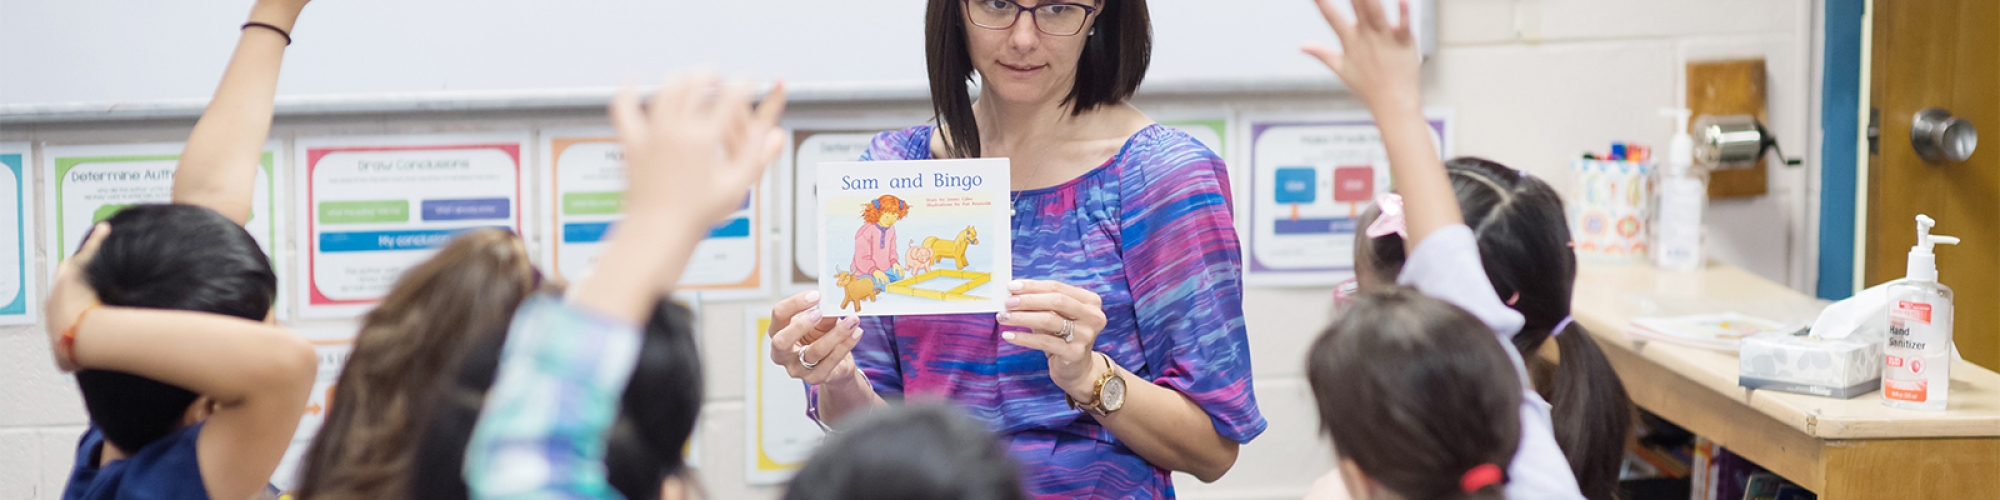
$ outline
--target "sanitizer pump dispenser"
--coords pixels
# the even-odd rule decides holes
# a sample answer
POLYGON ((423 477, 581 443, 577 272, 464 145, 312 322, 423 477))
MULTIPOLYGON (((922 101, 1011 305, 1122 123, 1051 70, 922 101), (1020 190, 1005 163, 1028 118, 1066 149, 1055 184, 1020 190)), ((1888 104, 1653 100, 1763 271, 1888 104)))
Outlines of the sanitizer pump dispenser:
POLYGON ((1675 132, 1669 144, 1665 168, 1656 169, 1659 174, 1655 213, 1658 218, 1653 225, 1654 239, 1651 255, 1657 267, 1675 271, 1694 271, 1702 269, 1705 263, 1702 222, 1707 200, 1707 183, 1704 173, 1695 167, 1694 142, 1688 131, 1690 110, 1682 108, 1660 110, 1662 115, 1675 119, 1675 132))
POLYGON ((1937 222, 1925 215, 1917 215, 1917 243, 1909 252, 1905 278, 1889 285, 1889 334, 1885 342, 1882 396, 1884 404, 1899 408, 1940 411, 1947 409, 1953 337, 1953 290, 1939 282, 1934 250, 1935 244, 1958 244, 1959 238, 1929 234, 1937 222))

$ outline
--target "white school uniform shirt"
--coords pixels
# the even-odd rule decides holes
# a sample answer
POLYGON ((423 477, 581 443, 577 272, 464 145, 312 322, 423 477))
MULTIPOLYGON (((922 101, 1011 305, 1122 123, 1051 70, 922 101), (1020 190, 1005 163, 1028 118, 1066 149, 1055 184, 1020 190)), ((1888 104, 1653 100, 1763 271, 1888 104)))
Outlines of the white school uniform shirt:
POLYGON ((1452 304, 1470 313, 1491 328, 1516 370, 1523 392, 1520 414, 1521 432, 1516 453, 1507 471, 1506 497, 1518 499, 1583 499, 1566 457, 1554 437, 1550 406, 1532 387, 1522 356, 1511 342, 1511 337, 1523 329, 1525 319, 1499 299, 1483 268, 1474 235, 1470 228, 1461 224, 1439 229, 1424 239, 1406 261, 1398 280, 1399 284, 1415 288, 1426 295, 1452 304))

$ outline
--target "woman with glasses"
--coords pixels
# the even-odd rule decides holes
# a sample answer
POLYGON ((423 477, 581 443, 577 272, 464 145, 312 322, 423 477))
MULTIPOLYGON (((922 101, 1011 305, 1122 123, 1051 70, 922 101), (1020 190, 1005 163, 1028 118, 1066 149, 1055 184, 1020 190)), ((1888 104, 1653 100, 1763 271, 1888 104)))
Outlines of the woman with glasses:
POLYGON ((1014 271, 1006 310, 994 315, 938 315, 836 320, 821 313, 816 291, 788 298, 773 308, 771 359, 809 385, 809 413, 837 431, 849 417, 902 397, 950 400, 986 423, 1021 462, 1030 494, 1048 498, 1172 498, 1171 471, 1185 471, 1206 482, 1218 479, 1233 465, 1239 448, 1267 427, 1254 398, 1241 302, 1239 255, 1224 164, 1211 150, 1182 133, 1159 125, 1126 102, 1142 81, 1150 56, 1150 22, 1144 0, 930 0, 927 13, 927 57, 936 123, 879 135, 863 160, 999 157, 1011 158, 1014 271), (975 77, 981 90, 975 102, 967 86, 975 77))

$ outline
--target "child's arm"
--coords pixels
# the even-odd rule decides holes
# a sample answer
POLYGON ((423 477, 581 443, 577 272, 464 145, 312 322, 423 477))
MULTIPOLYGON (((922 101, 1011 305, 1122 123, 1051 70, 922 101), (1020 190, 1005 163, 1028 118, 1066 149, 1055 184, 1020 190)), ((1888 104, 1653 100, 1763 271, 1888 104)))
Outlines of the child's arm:
POLYGON ((597 273, 562 305, 538 299, 523 307, 510 329, 499 370, 466 450, 465 477, 473 498, 599 498, 609 492, 601 465, 605 452, 604 437, 613 423, 642 341, 638 331, 666 289, 674 285, 706 228, 731 212, 783 146, 777 122, 784 100, 782 86, 775 88, 752 117, 746 88, 720 88, 712 76, 668 82, 644 115, 629 88, 614 101, 611 114, 623 144, 627 166, 627 212, 598 266, 620 272, 597 273), (549 418, 551 404, 565 404, 549 418))
POLYGON ((299 337, 272 324, 198 312, 101 306, 81 273, 111 228, 101 223, 76 256, 63 263, 50 293, 48 330, 56 337, 74 327, 73 345, 58 341, 57 357, 75 364, 65 368, 122 371, 184 388, 212 400, 215 406, 196 442, 203 484, 214 498, 249 498, 265 486, 291 440, 311 390, 318 362, 312 347, 299 337))
POLYGON ((1390 24, 1379 0, 1352 0, 1357 19, 1351 22, 1338 13, 1330 0, 1315 1, 1342 43, 1340 50, 1309 42, 1303 49, 1318 58, 1338 75, 1352 95, 1369 109, 1375 120, 1390 163, 1393 182, 1403 197, 1407 228, 1406 251, 1413 251, 1422 240, 1438 229, 1464 223, 1422 110, 1419 53, 1410 28, 1408 0, 1399 1, 1400 22, 1390 24))
MULTIPOLYGON (((271 127, 275 93, 282 57, 289 41, 286 37, 268 28, 248 27, 242 30, 238 44, 212 100, 192 131, 180 159, 173 186, 172 202, 209 207, 241 225, 250 218, 256 172, 271 127)), ((257 0, 249 18, 250 22, 265 23, 290 32, 307 0, 257 0)))

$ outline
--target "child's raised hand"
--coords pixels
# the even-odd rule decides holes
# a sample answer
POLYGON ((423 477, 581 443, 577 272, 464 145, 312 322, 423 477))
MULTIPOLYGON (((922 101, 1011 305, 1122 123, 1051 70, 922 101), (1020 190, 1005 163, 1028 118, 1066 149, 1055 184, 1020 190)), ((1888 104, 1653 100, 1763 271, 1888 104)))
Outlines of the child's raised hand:
POLYGON ((1332 0, 1314 0, 1340 41, 1342 48, 1336 49, 1317 42, 1307 42, 1302 48, 1305 52, 1318 58, 1342 80, 1353 95, 1372 111, 1379 113, 1386 111, 1421 110, 1421 93, 1419 73, 1420 58, 1416 41, 1411 30, 1408 0, 1399 0, 1399 22, 1389 23, 1381 0, 1351 0, 1357 18, 1350 21, 1337 11, 1332 0))
POLYGON ((733 212, 781 149, 783 138, 776 124, 786 102, 782 84, 777 84, 753 113, 748 97, 749 89, 742 85, 723 85, 714 75, 703 75, 669 79, 642 112, 637 94, 630 86, 620 92, 609 108, 622 145, 627 166, 628 193, 625 206, 628 213, 698 218, 704 227, 733 212))

